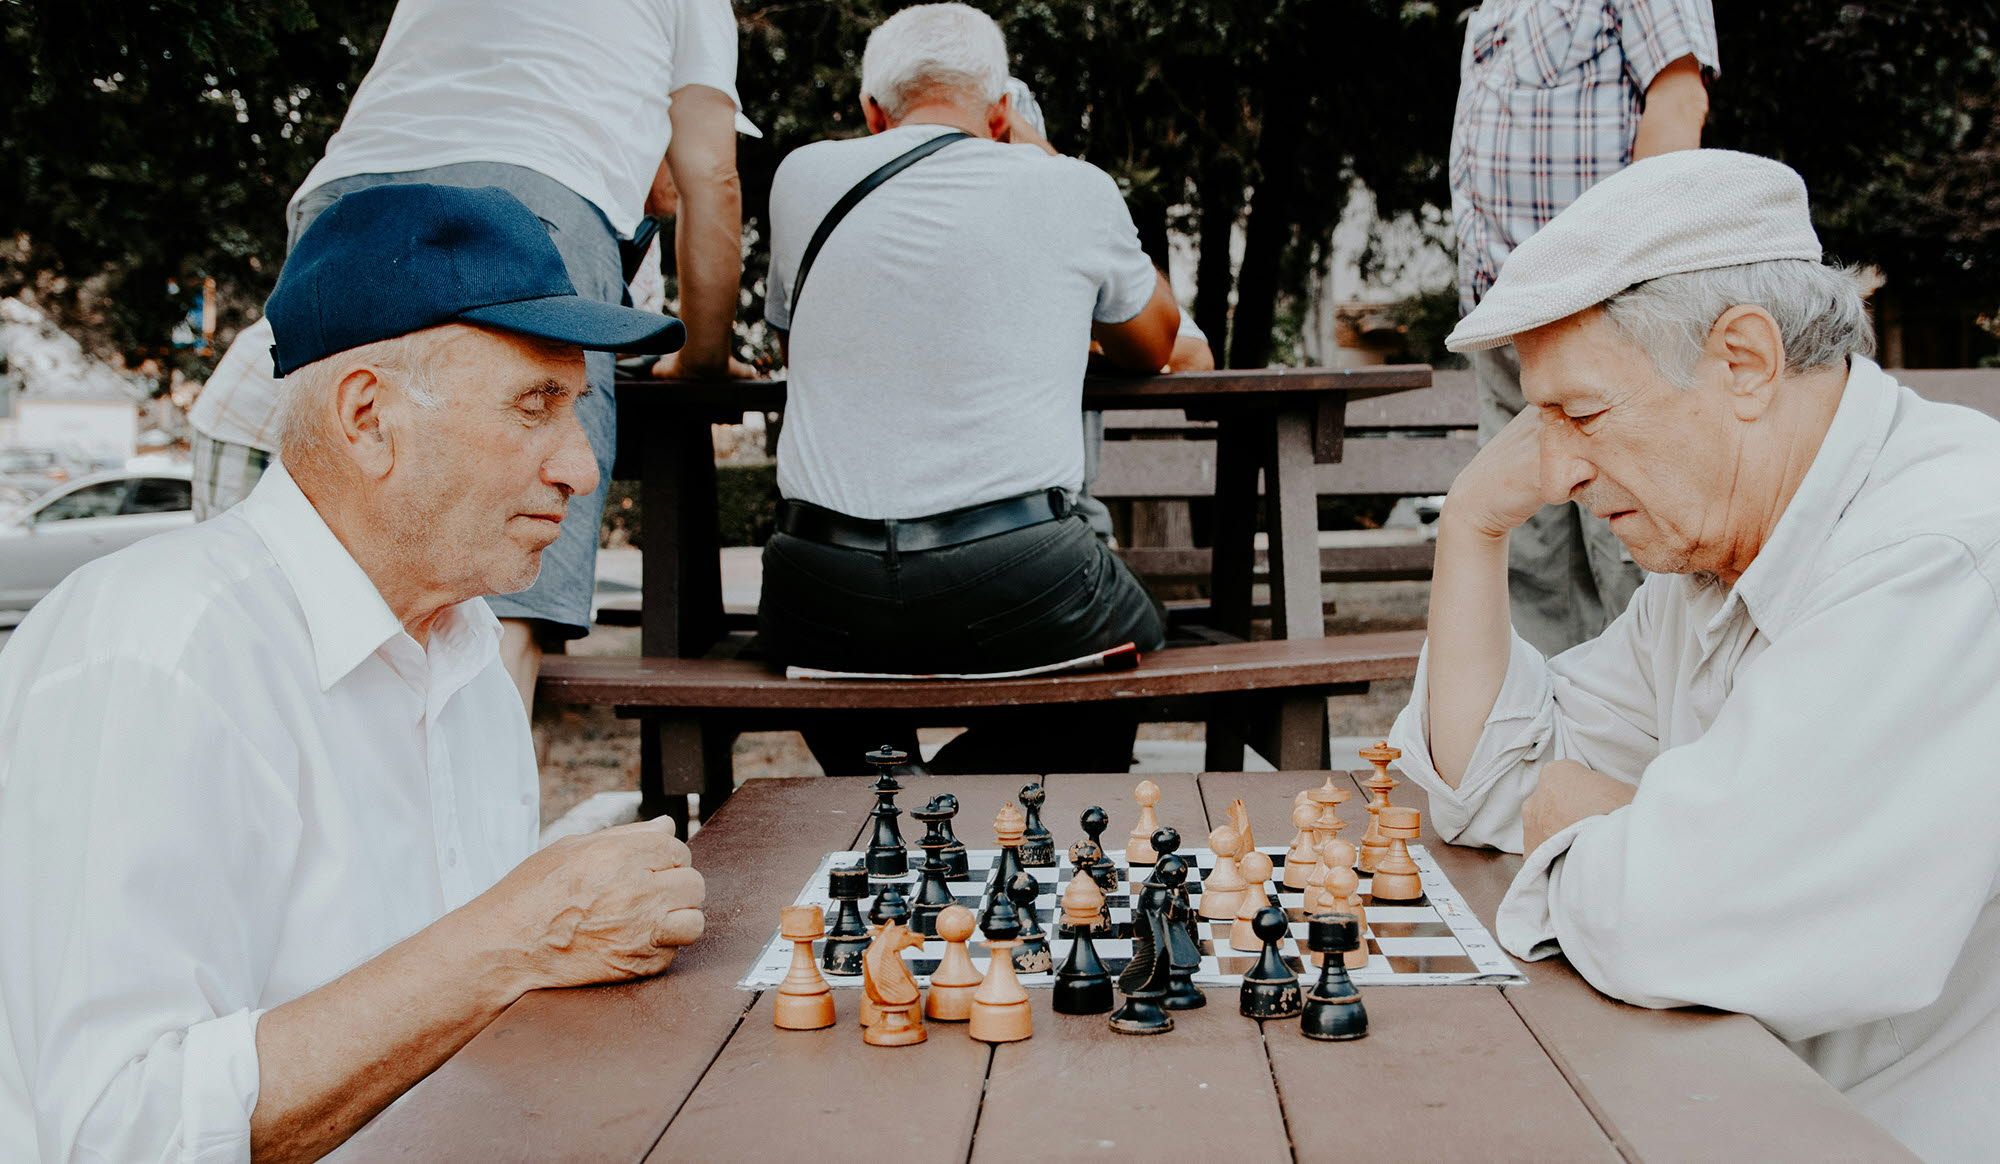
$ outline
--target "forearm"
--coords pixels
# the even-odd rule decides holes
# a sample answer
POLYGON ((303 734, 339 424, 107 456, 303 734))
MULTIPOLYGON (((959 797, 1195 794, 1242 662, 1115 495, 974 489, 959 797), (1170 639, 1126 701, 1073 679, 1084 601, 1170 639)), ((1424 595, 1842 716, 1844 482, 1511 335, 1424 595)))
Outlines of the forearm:
POLYGON ((723 174, 717 164, 699 184, 681 186, 679 217, 676 221, 675 240, 680 312, 687 329, 687 341, 681 353, 681 364, 689 371, 719 375, 726 371, 733 344, 733 325, 740 288, 742 208, 740 180, 732 163, 723 174))
POLYGON ((1441 779, 1456 789, 1465 772, 1508 673, 1511 639, 1507 570, 1507 540, 1455 516, 1449 498, 1440 517, 1428 620, 1428 699, 1431 761, 1441 779))
POLYGON ((1699 63, 1690 56, 1680 58, 1663 69, 1648 89, 1633 148, 1633 160, 1637 161, 1673 151, 1699 148, 1708 108, 1707 91, 1699 63))
POLYGON ((454 913, 326 985, 266 1013, 257 1026, 258 1098, 251 1120, 252 1156, 259 1161, 313 1160, 327 1153, 467 1043, 526 990, 528 975, 519 958, 481 939, 460 913, 454 913))

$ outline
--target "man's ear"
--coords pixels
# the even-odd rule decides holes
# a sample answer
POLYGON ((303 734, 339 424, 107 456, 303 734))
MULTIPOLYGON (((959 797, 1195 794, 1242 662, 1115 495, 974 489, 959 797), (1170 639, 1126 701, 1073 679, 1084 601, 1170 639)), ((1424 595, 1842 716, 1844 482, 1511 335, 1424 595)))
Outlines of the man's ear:
POLYGON ((865 122, 871 134, 879 134, 892 127, 887 114, 873 96, 865 94, 862 97, 862 108, 865 122))
POLYGON ((394 463, 393 440, 384 425, 383 406, 386 396, 383 383, 373 369, 365 366, 351 369, 340 379, 334 394, 343 449, 366 479, 380 479, 388 474, 394 463))
POLYGON ((988 106, 985 115, 986 125, 990 135, 995 141, 1006 142, 1011 140, 1012 119, 1011 114, 1011 93, 1003 93, 997 101, 988 106))
POLYGON ((1711 327, 1703 356, 1720 363, 1738 420, 1757 420, 1770 404, 1785 367, 1786 355, 1780 329, 1768 311, 1753 305, 1735 305, 1724 312, 1711 327))

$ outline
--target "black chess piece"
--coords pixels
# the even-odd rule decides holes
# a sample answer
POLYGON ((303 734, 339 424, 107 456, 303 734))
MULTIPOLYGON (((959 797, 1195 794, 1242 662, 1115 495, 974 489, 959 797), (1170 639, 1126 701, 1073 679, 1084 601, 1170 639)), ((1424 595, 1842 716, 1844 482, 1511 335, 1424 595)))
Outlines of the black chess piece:
POLYGON ((1040 810, 1046 799, 1046 790, 1039 781, 1023 787, 1019 795, 1019 800, 1025 811, 1025 825, 1019 855, 1022 866, 1030 868, 1053 868, 1056 863, 1054 839, 1050 831, 1041 821, 1040 810))
POLYGON ((878 779, 871 789, 877 798, 877 805, 870 811, 874 821, 873 837, 866 853, 866 869, 873 878, 902 877, 908 873, 908 854, 896 822, 902 811, 895 805, 895 797, 902 789, 891 770, 908 759, 907 754, 886 744, 864 757, 878 770, 878 779))
POLYGON ((1200 946, 1192 928, 1186 923, 1193 910, 1185 905, 1184 884, 1187 872, 1186 862, 1175 853, 1162 852, 1148 885, 1159 884, 1166 892, 1167 902, 1164 912, 1167 923, 1167 948, 1170 970, 1168 990, 1163 1004, 1167 1010, 1190 1010, 1205 1007, 1205 996, 1191 979, 1201 966, 1200 946))
POLYGON ((988 903, 980 918, 979 924, 980 930, 989 940, 997 940, 1002 937, 1011 938, 1019 936, 1021 932, 1021 920, 1008 892, 995 891, 990 894, 988 903))
MULTIPOLYGON (((1201 941, 1200 919, 1193 905, 1191 895, 1187 886, 1184 882, 1174 893, 1178 916, 1186 928, 1189 938, 1198 953, 1201 941)), ((1158 856, 1177 855, 1182 839, 1179 831, 1171 826, 1164 826, 1153 833, 1149 840, 1158 856)), ((1195 880, 1198 869, 1193 863, 1186 863, 1185 867, 1188 880, 1195 880)))
POLYGON ((1111 1029, 1120 1033, 1143 1035, 1164 1033, 1174 1028, 1174 1019, 1161 1004, 1167 995, 1171 972, 1166 914, 1171 904, 1171 894, 1162 886, 1149 885, 1141 895, 1133 915, 1132 956, 1118 977, 1118 988, 1125 996, 1125 1002, 1107 1018, 1111 1029))
POLYGON ((870 878, 871 885, 876 888, 876 896, 867 916, 869 921, 878 926, 897 922, 908 923, 911 917, 911 907, 901 880, 870 878))
POLYGON ((936 916, 956 901, 947 882, 948 871, 942 853, 946 841, 941 828, 948 822, 948 815, 940 806, 944 797, 935 797, 922 809, 912 809, 911 817, 927 826, 920 844, 926 856, 919 870, 921 879, 911 909, 911 930, 927 937, 936 936, 936 916))
POLYGON ((953 819, 959 810, 959 803, 953 794, 945 793, 933 798, 933 802, 944 815, 941 830, 945 843, 941 851, 941 855, 946 867, 947 880, 962 882, 970 880, 969 865, 966 846, 957 838, 953 829, 953 819))
POLYGON ((1062 967, 1057 971, 1051 1006, 1058 1014, 1083 1015, 1104 1013, 1112 1010, 1114 999, 1111 978, 1096 951, 1090 929, 1073 930, 1073 941, 1062 967))
POLYGON ((1361 932, 1359 921, 1350 913, 1315 914, 1309 919, 1307 945, 1312 951, 1323 954, 1320 978, 1305 999, 1301 1022, 1302 1032, 1309 1038, 1327 1041, 1353 1040, 1367 1035, 1367 1016, 1361 999, 1344 967, 1343 954, 1360 946, 1361 932))
POLYGON ((870 941, 868 930, 862 919, 858 903, 869 892, 866 869, 859 865, 833 868, 829 873, 829 896, 838 903, 835 915, 823 943, 821 965, 826 973, 839 976, 858 976, 862 969, 862 957, 870 941))
POLYGON ((1254 931, 1263 944, 1257 964, 1242 977, 1239 999, 1240 1014, 1263 1020, 1300 1016, 1303 1009, 1302 991, 1297 976, 1285 962, 1280 952, 1279 943, 1289 930, 1287 915, 1281 908, 1268 907, 1259 911, 1252 924, 1254 931))
POLYGON ((992 869, 987 880, 986 887, 990 895, 996 897, 1002 896, 1015 875, 1023 871, 1023 866, 1019 856, 1019 846, 1001 845, 992 869))
POLYGON ((1022 871, 1014 876, 1008 884, 1006 895, 1013 903, 1020 927, 1020 944, 1011 949, 1016 972, 1024 974, 1049 973, 1053 967, 1052 953, 1045 930, 1040 923, 1036 903, 1040 895, 1040 884, 1030 872, 1022 871))
POLYGON ((1088 870, 1100 889, 1108 894, 1119 890, 1118 875, 1116 863, 1109 859, 1103 847, 1102 837, 1108 826, 1109 820, 1108 815, 1102 807, 1093 805, 1084 810, 1080 817, 1080 825, 1090 841, 1097 847, 1097 862, 1088 870))

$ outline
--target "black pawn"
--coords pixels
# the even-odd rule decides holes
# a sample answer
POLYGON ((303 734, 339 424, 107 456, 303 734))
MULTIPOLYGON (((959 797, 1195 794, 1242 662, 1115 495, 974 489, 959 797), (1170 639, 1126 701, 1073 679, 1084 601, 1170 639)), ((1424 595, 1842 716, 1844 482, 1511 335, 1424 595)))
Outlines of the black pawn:
POLYGON ((1040 811, 1046 799, 1046 789, 1037 781, 1022 788, 1019 799, 1025 810, 1025 823, 1022 843, 1020 847, 1021 865, 1032 868, 1051 868, 1056 865, 1055 846, 1051 831, 1041 822, 1040 811))
POLYGON ((1074 939, 1062 967, 1057 971, 1052 1001, 1053 1010, 1058 1014, 1081 1015, 1106 1013, 1113 1008, 1114 999, 1110 976, 1098 955, 1089 928, 1073 932, 1074 939))
POLYGON ((1303 1011, 1302 993, 1298 978, 1283 959, 1278 945, 1289 929, 1287 914, 1277 907, 1268 907, 1258 912, 1252 924, 1254 931, 1263 944, 1257 965, 1243 975, 1238 1008, 1244 1016, 1262 1020, 1295 1017, 1303 1011))
POLYGON ((1013 903, 1020 927, 1020 944, 1011 949, 1016 972, 1026 974, 1045 974, 1053 970, 1053 957, 1046 933, 1039 920, 1036 902, 1040 895, 1040 884, 1032 874, 1022 870, 1009 881, 1006 895, 1013 903))
POLYGON ((891 923, 907 923, 911 917, 911 909, 908 899, 903 890, 903 883, 897 880, 873 881, 878 887, 876 898, 868 914, 868 920, 879 926, 891 923))
POLYGON ((1170 968, 1169 985, 1163 1004, 1168 1010, 1190 1010, 1205 1007, 1206 997, 1191 981, 1201 964, 1200 947, 1188 920, 1191 910, 1183 904, 1187 863, 1177 855, 1169 852, 1162 854, 1156 865, 1153 877, 1166 891, 1167 948, 1170 968))
POLYGON ((945 843, 941 827, 949 819, 940 806, 941 797, 935 797, 922 809, 912 809, 912 818, 926 825, 926 832, 920 844, 926 854, 919 871, 921 878, 911 910, 910 929, 927 937, 936 936, 936 917, 956 900, 947 883, 948 871, 941 854, 945 843))
POLYGON ((1108 827, 1109 816, 1101 806, 1090 806, 1080 815, 1080 825, 1091 842, 1096 846, 1097 861, 1088 871, 1103 892, 1111 893, 1120 889, 1116 864, 1105 855, 1101 837, 1108 827))
POLYGON ((1167 995, 1171 971, 1167 945, 1168 929, 1166 914, 1171 905, 1171 895, 1165 888, 1150 883, 1141 895, 1133 917, 1132 956, 1118 977, 1118 988, 1125 996, 1125 1001, 1108 1019, 1111 1029, 1120 1033, 1143 1035, 1158 1034, 1173 1030, 1175 1020, 1161 1005, 1167 995))
MULTIPOLYGON (((1174 892, 1177 914, 1187 931, 1189 938, 1198 954, 1201 938, 1198 915, 1193 905, 1189 889, 1184 882, 1174 892)), ((1177 855, 1182 839, 1177 829, 1169 825, 1155 831, 1148 840, 1158 856, 1177 855)), ((1191 864, 1185 867, 1190 876, 1196 871, 1191 864)))
POLYGON ((1353 1040, 1367 1034, 1367 1016, 1360 997, 1343 965, 1343 954, 1360 946, 1361 934, 1359 921, 1350 913, 1315 914, 1309 919, 1308 946, 1312 951, 1323 954, 1320 978, 1305 999, 1301 1023, 1303 1033, 1309 1038, 1328 1041, 1353 1040))
POLYGON ((864 757, 878 770, 878 779, 871 789, 878 799, 871 812, 874 822, 873 836, 866 855, 867 872, 875 878, 902 877, 908 873, 908 854, 896 823, 901 811, 895 804, 895 797, 902 789, 891 770, 908 759, 907 754, 887 744, 864 757))
POLYGON ((862 919, 857 902, 868 894, 867 870, 860 866, 833 868, 829 874, 829 896, 838 903, 834 918, 823 944, 821 964, 826 973, 838 976, 858 976, 861 972, 862 957, 870 941, 868 930, 862 919))
POLYGON ((979 920, 980 931, 990 940, 1018 937, 1021 932, 1021 922, 1017 911, 1008 893, 1003 891, 995 891, 990 895, 990 899, 979 920))
POLYGON ((959 803, 954 795, 946 793, 933 798, 933 802, 944 815, 940 830, 945 842, 940 854, 946 867, 946 876, 949 881, 965 882, 970 879, 967 851, 965 846, 955 835, 953 828, 953 819, 959 810, 959 803))

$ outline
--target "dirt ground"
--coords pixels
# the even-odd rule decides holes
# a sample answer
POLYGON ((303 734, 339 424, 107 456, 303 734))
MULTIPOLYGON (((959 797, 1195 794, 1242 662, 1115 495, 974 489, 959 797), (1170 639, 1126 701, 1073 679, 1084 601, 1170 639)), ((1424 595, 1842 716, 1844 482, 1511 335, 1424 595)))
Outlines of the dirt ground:
MULTIPOLYGON (((542 751, 542 818, 546 825, 597 791, 636 789, 639 751, 637 723, 616 718, 609 708, 540 709, 535 718, 537 742, 542 751)), ((1330 633, 1422 627, 1429 596, 1428 582, 1341 584, 1326 588, 1336 612, 1328 627, 1330 633)), ((745 734, 735 745, 735 767, 738 781, 760 777, 816 774, 820 771, 797 732, 745 734)), ((1332 733, 1335 737, 1383 735, 1409 696, 1409 682, 1377 683, 1365 694, 1332 700, 1332 733)), ((638 629, 601 627, 570 647, 574 653, 601 655, 637 654, 638 629)), ((1201 724, 1150 724, 1140 728, 1140 740, 1201 740, 1201 724)), ((950 738, 951 729, 921 732, 926 747, 950 738)))

